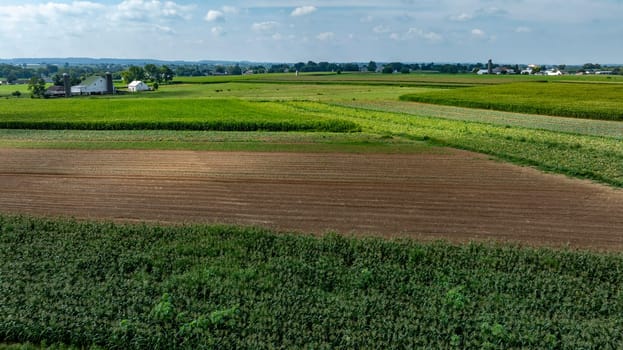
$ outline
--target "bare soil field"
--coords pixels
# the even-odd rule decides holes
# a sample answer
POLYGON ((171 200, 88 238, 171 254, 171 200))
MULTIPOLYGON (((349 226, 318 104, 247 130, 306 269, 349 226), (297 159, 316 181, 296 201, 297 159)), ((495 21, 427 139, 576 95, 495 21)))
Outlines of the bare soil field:
POLYGON ((0 149, 0 212, 56 216, 72 216, 77 218, 170 223, 220 223, 269 227, 277 230, 322 233, 330 231, 358 235, 377 235, 423 239, 447 239, 453 241, 486 240, 519 242, 525 244, 615 250, 623 249, 623 191, 592 183, 489 160, 486 156, 458 150, 434 150, 428 153, 391 155, 379 154, 261 153, 170 151, 93 151, 0 149))

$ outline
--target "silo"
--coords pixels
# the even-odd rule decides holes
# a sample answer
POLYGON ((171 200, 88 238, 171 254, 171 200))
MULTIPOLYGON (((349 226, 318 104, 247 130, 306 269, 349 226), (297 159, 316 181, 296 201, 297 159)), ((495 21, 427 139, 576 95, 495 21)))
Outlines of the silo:
POLYGON ((114 89, 113 82, 112 73, 108 72, 107 71, 105 75, 106 77, 106 90, 107 94, 112 94, 114 93, 114 89))
POLYGON ((67 73, 63 73, 63 80, 65 93, 65 97, 71 97, 71 89, 70 78, 68 74, 67 73))

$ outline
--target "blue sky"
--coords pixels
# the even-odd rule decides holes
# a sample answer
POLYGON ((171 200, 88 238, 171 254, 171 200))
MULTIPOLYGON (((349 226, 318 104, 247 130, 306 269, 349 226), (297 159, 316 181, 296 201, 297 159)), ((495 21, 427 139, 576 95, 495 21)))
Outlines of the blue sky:
POLYGON ((345 62, 353 61, 454 62, 483 62, 490 58, 497 62, 512 63, 578 64, 589 62, 604 63, 623 63, 623 0, 462 0, 355 0, 283 1, 279 0, 235 1, 143 0, 68 1, 0 0, 0 58, 33 57, 103 57, 202 60, 243 60, 276 62, 319 61, 345 62))

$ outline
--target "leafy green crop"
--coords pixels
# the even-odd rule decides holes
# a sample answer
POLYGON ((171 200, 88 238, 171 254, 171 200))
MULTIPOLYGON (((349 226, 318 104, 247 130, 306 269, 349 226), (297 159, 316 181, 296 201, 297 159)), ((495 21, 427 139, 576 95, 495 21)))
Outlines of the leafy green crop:
POLYGON ((623 120, 623 84, 617 83, 546 83, 524 82, 500 85, 447 90, 441 90, 418 94, 402 95, 401 100, 476 108, 501 110, 513 112, 550 115, 609 120, 623 120))
POLYGON ((359 131, 359 127, 353 123, 311 114, 294 114, 290 108, 281 104, 272 102, 253 102, 237 100, 191 99, 132 99, 98 98, 88 99, 71 99, 43 100, 14 99, 3 102, 7 108, 0 109, 0 128, 13 129, 40 129, 57 130, 70 129, 93 130, 204 130, 233 131, 254 131, 258 130, 279 131, 317 131, 346 132, 359 131))
POLYGON ((0 343, 66 344, 81 347, 97 346, 122 349, 219 348, 555 348, 617 348, 623 346, 623 255, 527 248, 506 245, 427 243, 373 239, 352 239, 332 234, 320 238, 300 235, 278 235, 264 230, 214 226, 159 227, 142 225, 122 225, 0 216, 0 343))

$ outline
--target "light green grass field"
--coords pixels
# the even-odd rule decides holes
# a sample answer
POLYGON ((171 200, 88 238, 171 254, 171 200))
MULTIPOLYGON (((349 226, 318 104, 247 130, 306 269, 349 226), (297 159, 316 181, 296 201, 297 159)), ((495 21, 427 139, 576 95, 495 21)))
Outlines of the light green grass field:
POLYGON ((16 91, 18 91, 23 95, 20 97, 28 97, 30 96, 30 92, 28 89, 28 85, 22 84, 18 85, 0 85, 0 99, 5 98, 3 99, 10 98, 8 97, 13 98, 12 93, 16 91))
POLYGON ((94 130, 44 130, 0 129, 0 148, 82 149, 146 149, 224 151, 242 151, 309 152, 332 153, 338 152, 357 153, 395 153, 442 152, 441 149, 433 147, 427 143, 397 136, 393 136, 365 133, 288 132, 241 132, 146 130, 98 131, 94 130))

